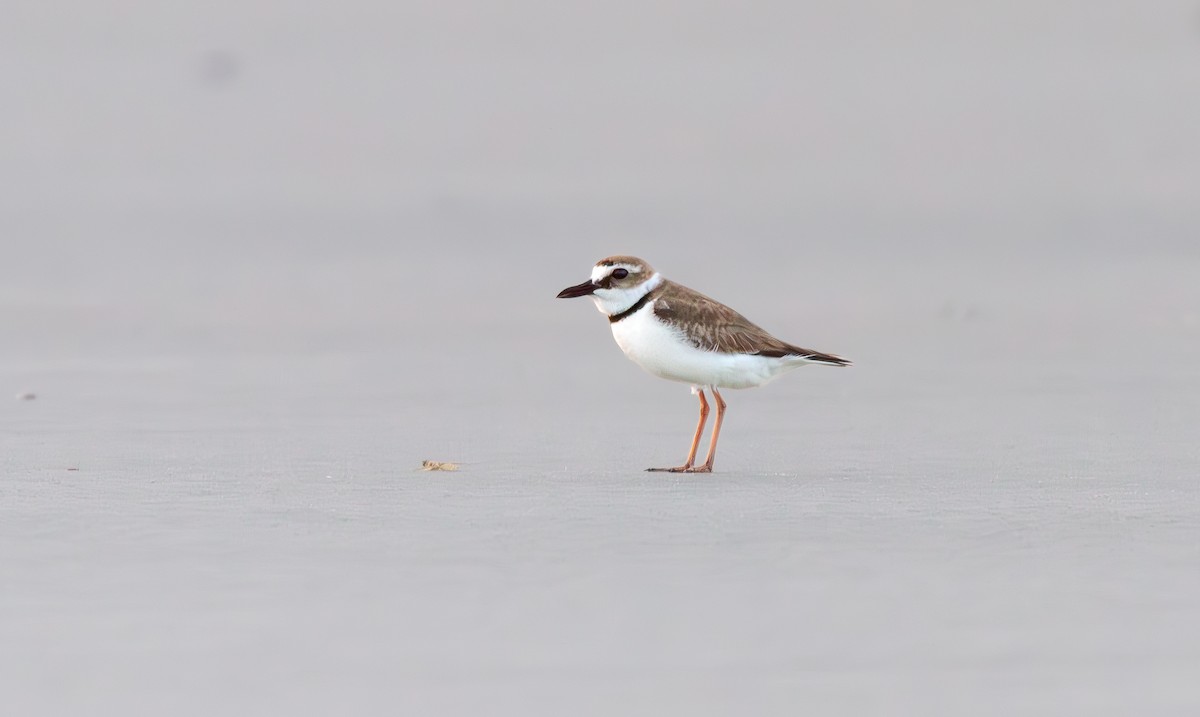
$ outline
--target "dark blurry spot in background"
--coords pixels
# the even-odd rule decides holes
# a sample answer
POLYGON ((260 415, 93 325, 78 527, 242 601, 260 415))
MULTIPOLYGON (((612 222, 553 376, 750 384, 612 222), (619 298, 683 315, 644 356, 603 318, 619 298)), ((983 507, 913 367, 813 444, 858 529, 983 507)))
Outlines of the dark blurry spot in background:
POLYGON ((241 63, 238 57, 230 52, 219 50, 215 50, 205 53, 200 60, 200 78, 204 84, 215 87, 228 85, 237 79, 241 72, 241 63))

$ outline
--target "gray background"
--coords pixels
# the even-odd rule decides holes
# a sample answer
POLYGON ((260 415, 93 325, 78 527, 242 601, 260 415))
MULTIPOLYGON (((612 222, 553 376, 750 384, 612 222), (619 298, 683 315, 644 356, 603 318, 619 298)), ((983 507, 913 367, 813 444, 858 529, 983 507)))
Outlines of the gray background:
POLYGON ((5 3, 0 38, 0 684, 13 714, 1086 714, 1196 714, 1200 709, 1200 280, 1200 8, 1193 2, 496 3, 210 2, 5 3), (696 410, 685 386, 652 379, 623 358, 591 305, 552 299, 609 253, 640 254, 670 277, 729 303, 784 339, 855 358, 854 369, 805 368, 759 391, 733 391, 715 475, 648 475, 640 469, 682 460, 696 410), (415 472, 425 458, 463 462, 458 473, 415 472))

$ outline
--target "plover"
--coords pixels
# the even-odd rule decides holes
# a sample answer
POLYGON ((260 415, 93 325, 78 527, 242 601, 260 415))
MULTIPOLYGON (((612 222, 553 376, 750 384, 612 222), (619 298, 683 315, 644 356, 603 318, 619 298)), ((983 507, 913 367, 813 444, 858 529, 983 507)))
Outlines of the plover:
POLYGON ((560 291, 557 298, 591 296, 599 311, 607 316, 616 342, 628 357, 644 369, 659 377, 690 384, 700 403, 699 421, 685 462, 682 466, 646 470, 677 472, 711 472, 726 405, 717 388, 747 388, 760 386, 788 371, 812 363, 845 367, 851 362, 838 356, 803 348, 781 341, 727 306, 664 277, 643 260, 632 256, 611 256, 596 263, 588 280, 560 291), (710 411, 704 390, 711 390, 718 408, 705 463, 695 464, 697 449, 710 411))

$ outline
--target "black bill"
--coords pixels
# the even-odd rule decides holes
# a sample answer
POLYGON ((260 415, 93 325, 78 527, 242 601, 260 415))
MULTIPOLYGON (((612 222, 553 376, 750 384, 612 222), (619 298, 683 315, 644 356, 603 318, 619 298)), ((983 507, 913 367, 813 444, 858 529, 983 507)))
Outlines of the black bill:
POLYGON ((557 298, 572 298, 590 295, 599 287, 589 279, 582 283, 564 289, 558 293, 557 298))

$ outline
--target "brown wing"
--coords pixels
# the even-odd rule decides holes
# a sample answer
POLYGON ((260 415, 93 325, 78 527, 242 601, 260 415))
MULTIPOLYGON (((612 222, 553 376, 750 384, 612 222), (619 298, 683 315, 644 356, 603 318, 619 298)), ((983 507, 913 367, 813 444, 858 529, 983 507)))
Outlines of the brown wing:
POLYGON ((741 353, 774 357, 795 356, 818 362, 848 366, 849 361, 836 356, 791 345, 776 338, 732 309, 698 292, 671 281, 664 281, 655 298, 654 311, 657 317, 683 331, 697 348, 732 353, 741 353))

